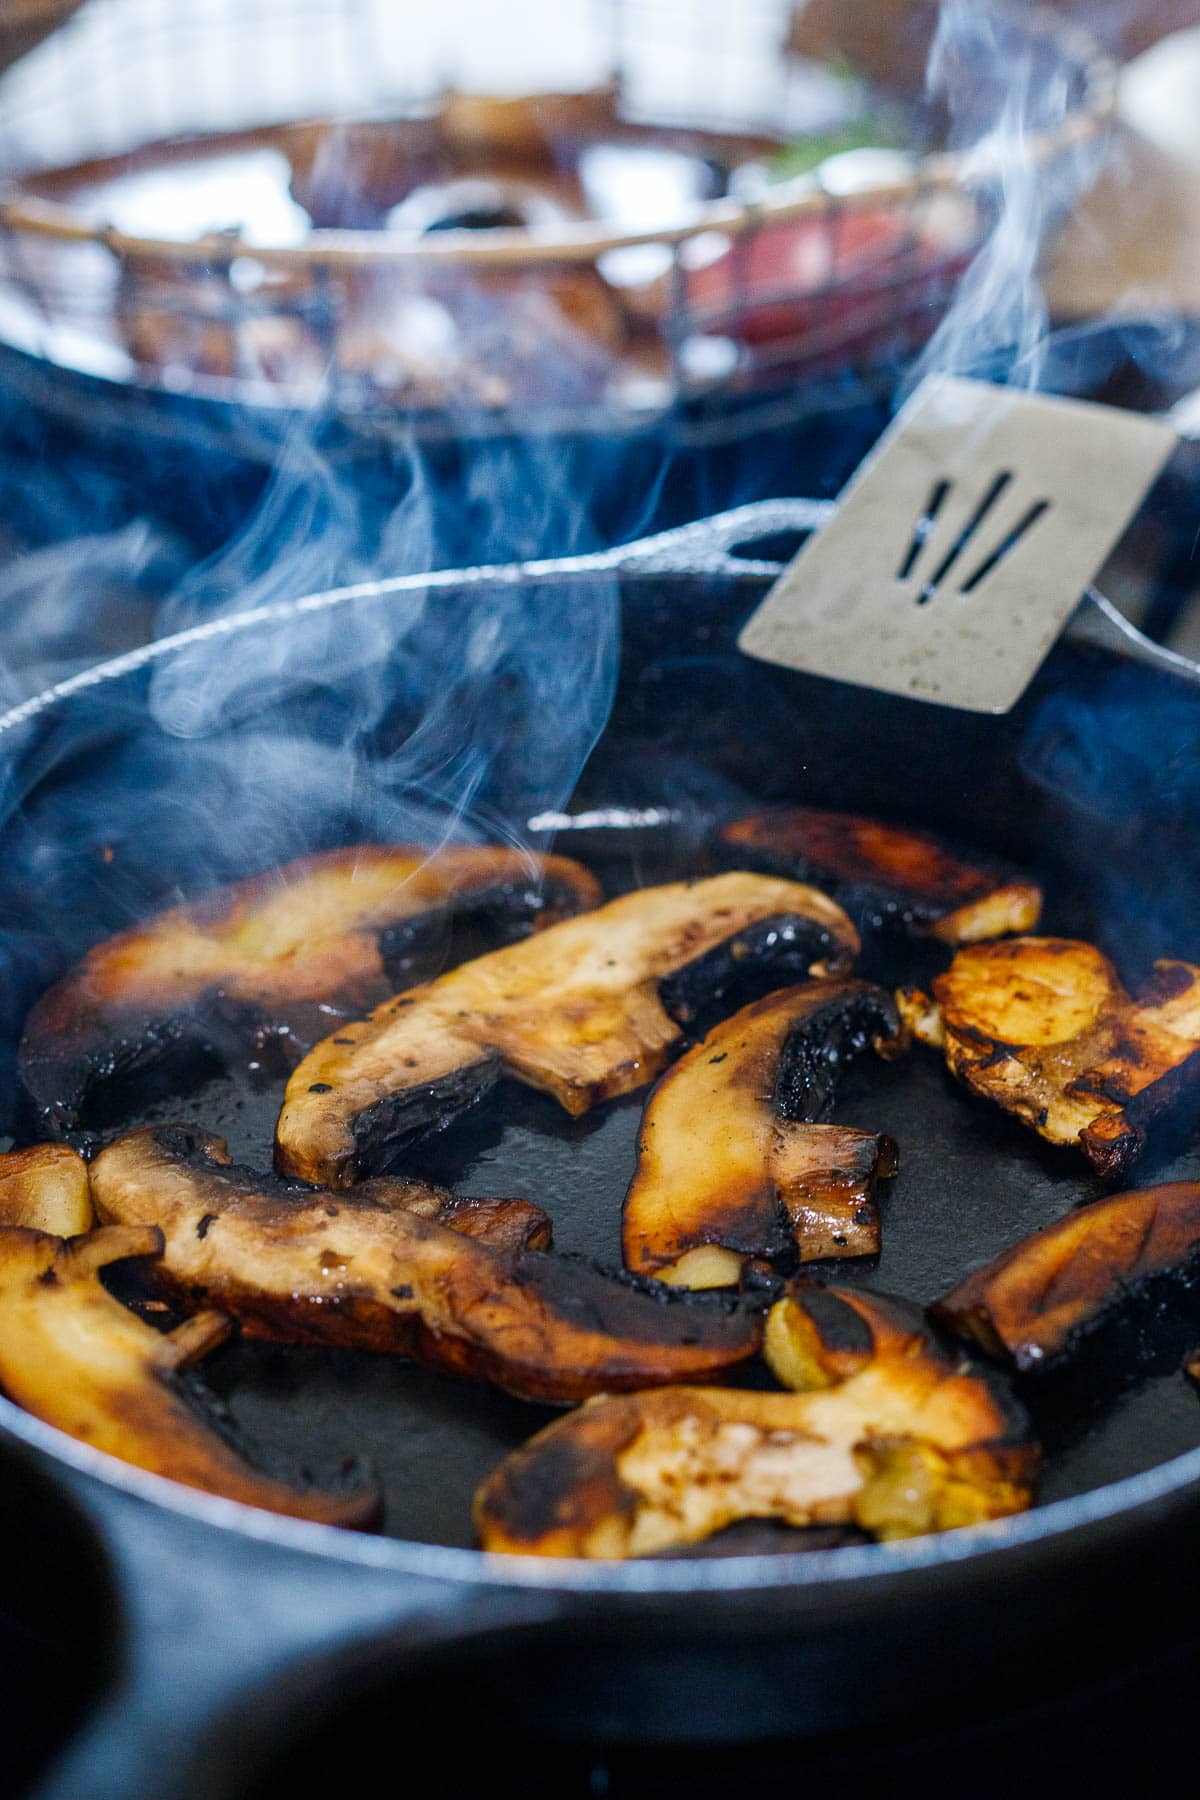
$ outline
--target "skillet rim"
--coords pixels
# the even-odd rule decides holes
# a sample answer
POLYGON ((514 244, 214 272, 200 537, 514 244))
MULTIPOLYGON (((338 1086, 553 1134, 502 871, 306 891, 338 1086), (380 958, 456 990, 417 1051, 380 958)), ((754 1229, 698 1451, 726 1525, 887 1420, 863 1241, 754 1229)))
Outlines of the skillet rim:
MULTIPOLYGON (((0 1439, 15 1439, 109 1488, 225 1531, 328 1560, 477 1588, 638 1597, 768 1591, 812 1594, 960 1567, 994 1569, 1005 1551, 1029 1549, 1174 1498, 1200 1503, 1200 1447, 1146 1470, 1002 1520, 894 1543, 694 1560, 643 1558, 621 1563, 517 1556, 373 1535, 283 1517, 179 1484, 120 1461, 46 1424, 0 1395, 0 1439)), ((780 572, 777 564, 732 558, 718 538, 688 565, 655 563, 656 554, 689 548, 698 528, 685 526, 630 546, 573 557, 440 570, 352 584, 213 619, 92 666, 0 713, 0 752, 6 737, 90 691, 132 675, 193 645, 358 600, 384 601, 397 593, 578 578, 593 575, 763 580, 780 572)), ((1140 643, 1153 651, 1163 674, 1198 678, 1195 664, 1150 642, 1125 624, 1134 657, 1140 643)), ((731 525, 737 515, 748 539, 764 529, 752 504, 700 526, 731 525)), ((827 502, 782 502, 815 528, 835 509, 827 502)), ((1109 602, 1093 593, 1104 614, 1113 612, 1109 602)))
POLYGON ((8 1435, 112 1489, 208 1525, 284 1549, 389 1573, 464 1586, 639 1598, 698 1593, 744 1593, 751 1590, 816 1592, 906 1576, 915 1578, 962 1565, 994 1568, 1006 1552, 1040 1547, 1088 1527, 1131 1518, 1140 1510, 1175 1497, 1200 1505, 1200 1449, 1194 1449, 1138 1474, 993 1522, 892 1542, 816 1550, 698 1559, 639 1558, 616 1562, 525 1556, 438 1545, 294 1519, 191 1488, 123 1462, 51 1427, 0 1395, 0 1442, 8 1435))

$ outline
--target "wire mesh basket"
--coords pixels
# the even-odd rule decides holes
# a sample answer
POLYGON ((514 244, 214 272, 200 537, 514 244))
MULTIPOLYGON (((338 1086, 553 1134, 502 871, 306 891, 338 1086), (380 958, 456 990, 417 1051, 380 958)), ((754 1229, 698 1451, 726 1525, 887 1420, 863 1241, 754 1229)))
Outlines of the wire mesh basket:
MULTIPOLYGON (((999 168, 985 141, 947 149, 929 112, 908 111, 903 148, 858 148, 789 175, 779 154, 798 139, 819 140, 865 99, 850 83, 789 55, 790 0, 749 0, 737 9, 708 0, 565 0, 535 20, 484 4, 448 4, 432 19, 373 0, 93 0, 0 83, 0 342, 50 368, 120 385, 270 408, 326 406, 347 415, 547 420, 649 416, 696 400, 794 385, 821 370, 908 355, 932 330, 983 232, 999 168), (606 216, 582 200, 579 169, 563 170, 582 144, 595 168, 607 151, 623 160, 624 210, 606 216), (450 216, 419 217, 432 187, 450 216)), ((1113 70, 1089 40, 1055 17, 1024 14, 1004 49, 1054 70, 1055 108, 1029 130, 1022 153, 1032 166, 1071 154, 1099 131, 1113 110, 1113 70)))

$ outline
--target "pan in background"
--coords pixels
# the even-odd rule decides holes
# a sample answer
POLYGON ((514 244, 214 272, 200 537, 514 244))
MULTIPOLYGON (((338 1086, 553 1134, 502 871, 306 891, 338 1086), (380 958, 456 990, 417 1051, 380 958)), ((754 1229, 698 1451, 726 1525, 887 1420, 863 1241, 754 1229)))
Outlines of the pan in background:
POLYGON ((952 59, 958 90, 953 128, 923 101, 895 120, 886 101, 789 51, 790 0, 756 0, 751 8, 636 0, 553 8, 517 45, 491 9, 465 3, 403 25, 380 0, 192 0, 165 13, 134 0, 98 0, 7 86, 0 150, 13 184, 0 209, 0 340, 63 375, 102 383, 116 406, 131 387, 144 413, 180 395, 237 406, 277 431, 276 414, 324 408, 362 433, 521 430, 634 432, 693 402, 761 396, 905 357, 929 335, 985 225, 1003 174, 989 138, 1009 65, 1019 61, 1030 87, 1025 152, 1031 169, 1066 163, 1099 135, 1113 111, 1114 68, 1086 35, 1054 14, 999 13, 985 43, 965 31, 952 59), (828 157, 821 150, 858 137, 860 148, 828 157))

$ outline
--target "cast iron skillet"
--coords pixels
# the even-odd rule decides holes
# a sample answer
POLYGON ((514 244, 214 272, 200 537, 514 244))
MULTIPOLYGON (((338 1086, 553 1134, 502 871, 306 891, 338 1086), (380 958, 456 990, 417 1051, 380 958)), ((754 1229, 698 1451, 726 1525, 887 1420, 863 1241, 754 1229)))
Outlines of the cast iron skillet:
MULTIPOLYGON (((1160 1629, 1165 1606, 1193 1599, 1189 1535, 1200 1512, 1200 1405, 1177 1372, 1175 1340, 1137 1384, 1037 1402, 1050 1454, 1040 1507, 1018 1520, 899 1545, 800 1549, 801 1533, 737 1531, 712 1554, 608 1566, 483 1557, 470 1548, 467 1504, 477 1481, 545 1412, 381 1358, 233 1345, 206 1370, 251 1446, 293 1468, 365 1449, 385 1478, 389 1535, 369 1538, 253 1512, 118 1465, 0 1401, 5 1445, 72 1497, 115 1597, 103 1698, 43 1791, 56 1796, 229 1796, 249 1791, 273 1742, 369 1681, 410 1697, 456 1687, 472 1731, 638 1743, 737 1742, 881 1725, 1036 1683, 1112 1643, 1114 1584, 1120 1584, 1120 1630, 1160 1629)), ((0 835, 0 918, 6 962, 0 1042, 11 1059, 27 1004, 61 965, 133 915, 285 855, 360 836, 402 835, 418 671, 449 670, 473 624, 515 605, 542 628, 586 633, 619 606, 622 642, 614 705, 564 815, 532 823, 619 886, 705 867, 705 831, 733 811, 788 799, 867 810, 944 830, 1032 865, 1046 882, 1052 927, 1094 936, 1134 980, 1156 953, 1200 957, 1200 673, 1146 642, 1092 594, 1014 714, 999 719, 961 714, 798 677, 739 657, 735 633, 785 552, 828 511, 815 503, 769 502, 605 556, 375 584, 215 622, 92 671, 2 718, 7 821, 0 835), (253 832, 238 828, 247 793, 273 794, 253 832), (354 781, 336 773, 347 740, 359 754, 354 781)), ((894 1069, 859 1072, 846 1087, 840 1116, 898 1136, 905 1168, 884 1209, 884 1256, 828 1273, 926 1300, 1006 1242, 1097 1190, 1081 1169, 954 1090, 931 1058, 917 1054, 894 1069)), ((418 1150, 410 1166, 476 1193, 526 1193, 554 1213, 558 1245, 613 1260, 639 1102, 571 1124, 536 1096, 508 1087, 494 1104, 418 1150)), ((264 1165, 278 1090, 241 1072, 216 1073, 185 1099, 124 1095, 120 1123, 167 1117, 203 1120, 264 1165)), ((471 790, 474 817, 511 823, 547 798, 519 756, 516 702, 500 682, 481 721, 493 755, 471 790)), ((1200 1152, 1176 1138, 1138 1168, 1138 1181, 1200 1173, 1200 1152)), ((436 813, 436 754, 423 763, 424 804, 436 813)))

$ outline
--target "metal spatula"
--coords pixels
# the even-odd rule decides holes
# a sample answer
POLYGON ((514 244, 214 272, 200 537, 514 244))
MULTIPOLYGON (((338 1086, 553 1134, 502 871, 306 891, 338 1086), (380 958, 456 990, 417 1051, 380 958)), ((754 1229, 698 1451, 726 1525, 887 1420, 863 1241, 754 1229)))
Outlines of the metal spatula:
POLYGON ((1171 453, 1177 436, 1159 419, 964 379, 938 376, 926 379, 851 480, 830 523, 808 540, 743 630, 739 645, 748 655, 814 674, 965 710, 1001 713, 1015 704, 1171 453))

